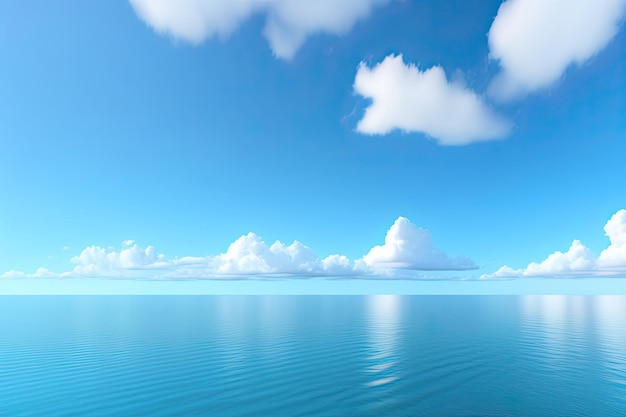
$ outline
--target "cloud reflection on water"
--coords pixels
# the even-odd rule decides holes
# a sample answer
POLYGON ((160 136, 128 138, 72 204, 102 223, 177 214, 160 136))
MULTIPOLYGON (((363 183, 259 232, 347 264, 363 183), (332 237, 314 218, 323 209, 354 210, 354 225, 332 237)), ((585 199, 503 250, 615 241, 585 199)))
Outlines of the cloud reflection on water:
POLYGON ((607 369, 607 375, 609 380, 621 387, 619 397, 622 401, 626 402, 626 296, 598 296, 594 297, 595 329, 600 346, 600 350, 604 356, 604 363, 607 369))
POLYGON ((370 375, 370 380, 366 385, 370 387, 385 385, 399 379, 396 363, 398 354, 397 349, 401 318, 402 296, 394 295, 375 295, 367 297, 367 308, 368 328, 370 341, 368 348, 368 366, 365 371, 370 375))

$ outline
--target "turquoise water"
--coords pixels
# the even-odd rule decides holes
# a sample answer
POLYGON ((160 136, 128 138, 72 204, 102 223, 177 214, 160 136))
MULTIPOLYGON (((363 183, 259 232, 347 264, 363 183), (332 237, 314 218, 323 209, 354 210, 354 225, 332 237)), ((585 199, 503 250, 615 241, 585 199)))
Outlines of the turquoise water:
POLYGON ((41 297, 0 296, 0 416, 622 416, 626 415, 626 296, 245 296, 107 296, 41 297))

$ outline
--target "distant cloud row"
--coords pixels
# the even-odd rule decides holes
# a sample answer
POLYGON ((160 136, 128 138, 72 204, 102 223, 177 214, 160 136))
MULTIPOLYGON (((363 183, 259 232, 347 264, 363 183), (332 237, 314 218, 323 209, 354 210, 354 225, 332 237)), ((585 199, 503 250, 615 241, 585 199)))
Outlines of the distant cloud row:
POLYGON ((614 214, 604 227, 605 233, 611 244, 596 257, 592 252, 578 240, 574 240, 567 252, 556 251, 539 263, 534 262, 521 269, 514 269, 508 266, 504 266, 492 274, 486 274, 481 277, 485 279, 519 277, 576 277, 599 276, 626 276, 626 210, 622 209, 614 214))
POLYGON ((78 255, 70 260, 76 266, 70 271, 57 274, 41 267, 33 275, 17 271, 10 271, 0 276, 6 278, 38 277, 84 277, 188 279, 217 278, 233 279, 280 277, 331 277, 391 278, 417 279, 428 277, 415 271, 461 270, 476 269, 475 262, 465 257, 451 258, 433 244, 430 232, 415 225, 403 217, 399 217, 387 232, 384 244, 375 246, 362 258, 352 261, 343 255, 331 255, 322 259, 318 257, 312 249, 297 241, 288 245, 279 241, 268 246, 258 235, 251 233, 242 236, 233 242, 224 253, 215 256, 168 258, 150 246, 143 248, 131 240, 124 241, 120 250, 95 246, 87 247, 78 255))
MULTIPOLYGON (((604 0, 600 3, 594 0, 508 0, 501 5, 488 33, 489 57, 499 63, 501 69, 488 87, 488 96, 497 102, 508 101, 548 87, 559 80, 570 66, 582 64, 603 49, 618 32, 626 9, 626 0, 604 0)), ((448 81, 442 68, 437 66, 421 71, 414 64, 404 63, 401 56, 390 55, 371 69, 362 63, 357 70, 354 88, 357 93, 373 101, 356 127, 360 133, 383 135, 395 130, 424 133, 443 145, 465 145, 474 142, 501 139, 509 134, 512 124, 493 111, 479 94, 460 84, 448 81)), ((227 37, 254 14, 265 15, 264 33, 276 57, 290 60, 310 35, 319 33, 340 34, 348 32, 358 20, 366 19, 375 8, 388 4, 391 0, 320 0, 313 2, 294 0, 129 0, 137 14, 156 31, 193 43, 199 43, 214 36, 227 37)))
MULTIPOLYGON (((258 279, 280 277, 315 278, 424 279, 453 279, 445 276, 432 274, 424 271, 465 271, 479 269, 473 261, 466 257, 450 257, 433 244, 431 233, 417 226, 404 217, 399 217, 387 231, 384 244, 372 247, 368 253, 354 261, 343 255, 335 254, 320 259, 311 248, 297 241, 288 245, 279 241, 268 246, 256 233, 249 233, 236 239, 225 252, 215 256, 168 258, 150 246, 143 248, 131 240, 124 241, 120 250, 95 246, 86 247, 79 255, 72 258, 73 270, 57 273, 41 268, 31 275, 17 270, 0 274, 0 278, 93 277, 174 279, 258 279)), ((482 279, 501 279, 523 277, 565 278, 578 277, 626 277, 626 210, 622 209, 615 213, 605 225, 604 230, 611 243, 597 257, 578 240, 574 240, 566 252, 556 251, 540 262, 532 262, 525 268, 515 269, 505 265, 493 273, 474 277, 482 279)), ((463 279, 474 279, 468 275, 463 279)))

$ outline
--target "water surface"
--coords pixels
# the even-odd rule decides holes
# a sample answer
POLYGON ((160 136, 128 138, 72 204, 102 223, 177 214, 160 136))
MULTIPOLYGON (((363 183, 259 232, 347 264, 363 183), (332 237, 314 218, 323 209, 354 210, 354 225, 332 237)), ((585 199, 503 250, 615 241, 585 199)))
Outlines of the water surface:
POLYGON ((535 416, 626 416, 626 296, 115 296, 0 296, 0 416, 535 416))

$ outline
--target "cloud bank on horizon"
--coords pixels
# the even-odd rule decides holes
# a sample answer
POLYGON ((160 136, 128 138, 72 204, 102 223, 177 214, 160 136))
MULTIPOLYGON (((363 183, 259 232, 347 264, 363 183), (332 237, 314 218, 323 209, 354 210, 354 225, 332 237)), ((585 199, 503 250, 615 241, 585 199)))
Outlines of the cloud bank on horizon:
POLYGON ((430 276, 420 275, 415 271, 460 271, 476 269, 476 264, 467 257, 450 258, 447 254, 434 246, 430 232, 417 226, 404 217, 399 217, 388 230, 384 244, 375 246, 362 258, 352 261, 347 256, 335 254, 320 259, 312 249, 298 241, 288 245, 279 241, 268 246, 261 237, 251 232, 236 239, 225 252, 215 256, 195 257, 191 256, 169 259, 165 255, 157 253, 153 246, 142 248, 131 240, 124 241, 119 251, 98 246, 89 246, 70 260, 75 266, 71 271, 56 273, 40 267, 33 275, 18 271, 8 271, 0 276, 6 278, 89 277, 177 279, 255 279, 273 277, 313 278, 318 277, 336 278, 407 279, 434 278, 430 276))
MULTIPOLYGON (((345 255, 334 254, 320 259, 312 249, 298 241, 288 244, 278 241, 270 245, 266 244, 260 236, 251 232, 236 239, 223 254, 200 257, 189 256, 170 259, 156 251, 153 246, 141 247, 131 240, 124 241, 119 251, 94 245, 86 248, 78 255, 71 258, 73 270, 57 273, 44 268, 39 268, 31 274, 13 270, 0 274, 0 278, 49 278, 62 277, 85 278, 94 277, 144 279, 245 279, 290 278, 421 279, 459 279, 452 277, 423 273, 430 271, 467 271, 479 269, 477 264, 466 256, 450 257, 434 245, 429 231, 417 226, 405 217, 399 217, 388 230, 383 244, 374 246, 361 258, 352 261, 345 255)), ((525 268, 514 269, 506 264, 493 273, 481 275, 477 277, 466 276, 461 279, 498 279, 532 277, 555 278, 596 277, 626 277, 626 209, 621 209, 614 214, 603 227, 610 244, 597 256, 579 240, 574 240, 566 252, 556 251, 540 262, 532 262, 525 268)))
POLYGON ((626 276, 626 210, 622 209, 613 215, 604 227, 605 235, 609 238, 610 244, 597 256, 579 240, 574 240, 566 252, 557 251, 551 254, 543 261, 530 263, 526 268, 515 269, 505 265, 492 274, 485 274, 480 277, 484 279, 521 277, 564 277, 617 276, 626 276))

